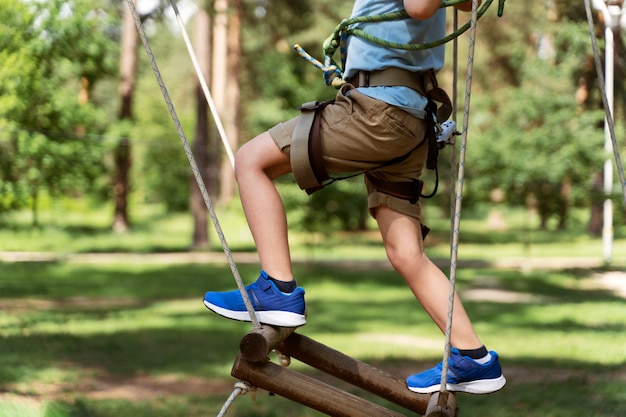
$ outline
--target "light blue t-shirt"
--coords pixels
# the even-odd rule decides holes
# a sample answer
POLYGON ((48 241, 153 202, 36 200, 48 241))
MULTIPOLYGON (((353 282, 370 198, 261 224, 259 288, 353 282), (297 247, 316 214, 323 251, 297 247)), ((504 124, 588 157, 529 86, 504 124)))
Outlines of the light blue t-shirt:
MULTIPOLYGON (((360 71, 371 71, 384 69, 390 67, 396 67, 415 72, 427 71, 433 69, 437 72, 443 67, 445 52, 443 45, 423 50, 403 50, 382 46, 353 35, 348 37, 347 46, 347 56, 344 71, 344 79, 348 79, 360 71)), ((398 43, 413 44, 421 44, 439 40, 445 36, 445 25, 446 19, 445 8, 440 8, 431 18, 422 21, 410 18, 380 22, 369 22, 359 23, 354 26, 378 38, 398 43)), ((361 87, 357 90, 370 97, 381 100, 398 107, 420 118, 424 118, 427 99, 408 87, 396 86, 392 87, 381 86, 377 87, 361 87)), ((402 0, 356 0, 352 12, 352 17, 361 16, 369 16, 392 12, 404 9, 402 0)))

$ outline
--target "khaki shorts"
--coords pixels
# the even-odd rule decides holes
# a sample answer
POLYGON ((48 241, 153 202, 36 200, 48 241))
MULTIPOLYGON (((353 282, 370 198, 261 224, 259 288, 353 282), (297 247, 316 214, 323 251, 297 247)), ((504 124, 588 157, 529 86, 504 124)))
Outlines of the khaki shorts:
MULTIPOLYGON (((425 139, 425 121, 382 101, 370 98, 354 89, 352 85, 346 84, 338 92, 335 103, 325 107, 321 114, 320 136, 324 158, 325 167, 329 174, 342 174, 367 172, 384 181, 402 182, 417 179, 421 176, 427 155, 428 149, 425 139), (403 161, 384 166, 389 161, 407 154, 413 150, 403 161)), ((371 215, 375 217, 375 209, 380 206, 386 206, 398 212, 421 220, 421 210, 419 201, 413 204, 408 201, 377 191, 365 176, 365 182, 368 194, 368 205, 371 215)), ((292 134, 298 122, 298 117, 279 124, 269 130, 270 135, 281 150, 289 155, 292 134)))

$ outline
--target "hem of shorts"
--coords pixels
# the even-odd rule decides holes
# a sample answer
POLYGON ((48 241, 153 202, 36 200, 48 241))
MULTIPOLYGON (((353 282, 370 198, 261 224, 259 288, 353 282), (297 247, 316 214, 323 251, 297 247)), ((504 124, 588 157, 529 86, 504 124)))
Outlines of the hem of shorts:
POLYGON ((407 200, 402 199, 377 191, 375 191, 368 196, 368 209, 370 214, 374 219, 376 218, 375 214, 377 208, 382 206, 387 207, 397 212, 414 218, 421 222, 421 206, 419 202, 411 203, 407 200))
POLYGON ((283 152, 287 152, 290 147, 291 141, 291 136, 284 127, 284 123, 282 122, 276 125, 268 130, 270 136, 278 148, 283 152))

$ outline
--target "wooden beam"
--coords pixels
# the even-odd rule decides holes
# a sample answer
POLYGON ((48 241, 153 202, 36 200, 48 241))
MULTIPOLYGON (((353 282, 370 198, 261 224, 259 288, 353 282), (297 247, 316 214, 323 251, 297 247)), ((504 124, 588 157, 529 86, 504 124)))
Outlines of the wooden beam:
POLYGON ((252 362, 245 359, 241 353, 236 359, 231 372, 232 376, 258 387, 314 409, 333 417, 404 417, 404 415, 363 399, 310 377, 280 366, 270 362, 252 362))
POLYGON ((295 331, 296 327, 277 327, 264 324, 258 329, 254 329, 244 336, 240 342, 240 351, 245 358, 249 361, 255 362, 264 361, 270 352, 281 342, 295 331))
POLYGON ((457 417, 458 411, 454 394, 446 391, 447 392, 436 392, 431 395, 424 417, 457 417))
POLYGON ((421 415, 425 414, 431 394, 421 394, 412 392, 407 388, 405 380, 397 378, 379 369, 350 357, 298 333, 293 333, 275 348, 282 353, 297 359, 315 368, 345 381, 421 415))

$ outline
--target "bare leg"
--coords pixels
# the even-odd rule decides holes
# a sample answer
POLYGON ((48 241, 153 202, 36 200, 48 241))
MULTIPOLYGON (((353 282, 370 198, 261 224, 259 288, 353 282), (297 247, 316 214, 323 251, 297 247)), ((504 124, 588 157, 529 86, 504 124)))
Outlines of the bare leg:
POLYGON ((255 242, 262 267, 270 276, 285 281, 293 281, 293 275, 290 256, 286 216, 282 200, 272 180, 291 171, 289 157, 277 147, 267 131, 243 145, 236 154, 235 172, 239 188, 240 197, 248 224, 255 242))
MULTIPOLYGON (((450 286, 448 278, 442 272, 424 253, 423 242, 419 221, 414 218, 401 214, 386 207, 378 207, 376 215, 389 260, 395 269, 405 280, 414 294, 425 310, 440 329, 445 333, 448 313, 448 302, 450 286)), ((455 295, 451 344, 460 349, 473 349, 481 347, 482 345, 457 295, 455 295)))

